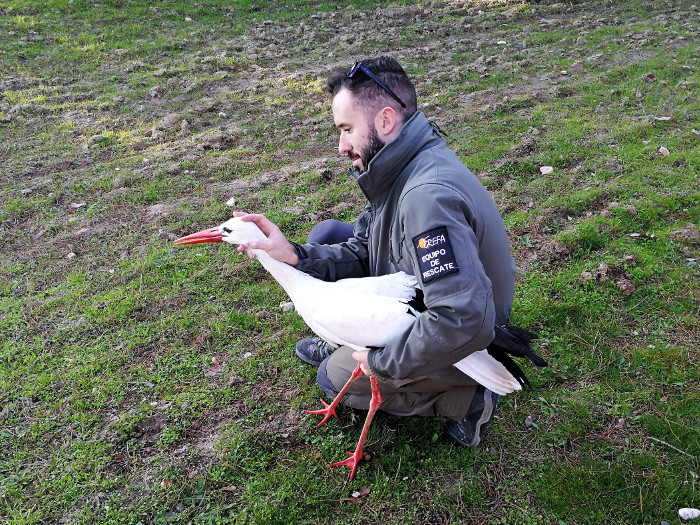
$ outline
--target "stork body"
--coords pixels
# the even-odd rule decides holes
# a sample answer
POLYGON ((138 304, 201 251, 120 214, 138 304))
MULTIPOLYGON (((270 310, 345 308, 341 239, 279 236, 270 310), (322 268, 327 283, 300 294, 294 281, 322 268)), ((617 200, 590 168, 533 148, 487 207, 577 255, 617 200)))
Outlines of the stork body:
MULTIPOLYGON (((384 346, 414 323, 422 310, 415 300, 417 295, 422 295, 415 277, 402 272, 383 276, 345 279, 333 282, 322 281, 272 257, 265 250, 251 249, 252 253, 285 290, 294 304, 297 311, 311 329, 320 337, 335 347, 347 346, 359 351, 384 346)), ((493 392, 503 395, 520 389, 526 380, 517 365, 505 355, 495 359, 487 349, 473 353, 455 364, 457 368, 493 392)), ((192 244, 208 242, 226 242, 239 245, 267 238, 255 223, 235 217, 217 227, 202 231, 176 240, 176 244, 192 244)), ((381 401, 376 378, 370 377, 373 395, 369 413, 355 453, 350 453, 350 458, 333 465, 346 465, 351 467, 351 480, 358 462, 364 454, 362 448, 369 425, 381 401)), ((348 382, 331 404, 320 410, 307 412, 325 415, 319 426, 323 425, 335 412, 336 407, 351 384, 363 374, 358 365, 348 382)), ((521 354, 535 361, 531 355, 521 354)))

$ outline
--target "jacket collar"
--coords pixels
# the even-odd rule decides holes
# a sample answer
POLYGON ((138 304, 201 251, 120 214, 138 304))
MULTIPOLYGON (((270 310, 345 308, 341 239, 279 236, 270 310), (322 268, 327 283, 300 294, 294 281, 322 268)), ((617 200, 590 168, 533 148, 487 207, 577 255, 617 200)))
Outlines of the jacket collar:
POLYGON ((424 115, 420 112, 416 112, 402 127, 397 137, 378 152, 368 165, 368 169, 363 174, 358 170, 351 168, 351 173, 357 180, 359 185, 370 201, 380 198, 387 194, 388 190, 415 155, 424 149, 433 145, 433 141, 442 140, 435 132, 433 127, 424 115))

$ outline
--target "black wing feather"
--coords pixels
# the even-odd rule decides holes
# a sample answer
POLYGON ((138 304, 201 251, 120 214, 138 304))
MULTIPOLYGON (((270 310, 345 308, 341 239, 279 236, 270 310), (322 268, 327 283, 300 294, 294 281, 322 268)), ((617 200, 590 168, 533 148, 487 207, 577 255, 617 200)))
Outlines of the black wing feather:
POLYGON ((512 325, 496 326, 495 328, 495 338, 487 348, 488 353, 502 364, 521 385, 530 387, 529 381, 522 370, 510 356, 517 357, 526 357, 534 364, 539 367, 544 367, 548 366, 547 362, 534 352, 529 341, 539 338, 537 335, 524 329, 512 325))

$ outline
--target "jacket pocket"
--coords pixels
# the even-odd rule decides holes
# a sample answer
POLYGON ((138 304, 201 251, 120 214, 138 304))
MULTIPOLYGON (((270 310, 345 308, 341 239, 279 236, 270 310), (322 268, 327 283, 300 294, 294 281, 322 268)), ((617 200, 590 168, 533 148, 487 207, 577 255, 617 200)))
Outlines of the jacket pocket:
POLYGON ((389 256, 392 263, 395 267, 400 268, 399 264, 403 257, 403 245, 405 241, 405 234, 402 228, 400 237, 397 243, 394 240, 394 232, 392 227, 390 238, 389 256))

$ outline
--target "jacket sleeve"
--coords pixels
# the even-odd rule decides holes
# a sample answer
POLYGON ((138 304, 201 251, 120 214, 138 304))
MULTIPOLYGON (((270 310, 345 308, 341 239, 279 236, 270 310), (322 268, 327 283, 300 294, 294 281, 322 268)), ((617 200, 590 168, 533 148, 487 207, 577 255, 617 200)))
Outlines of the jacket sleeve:
POLYGON ((296 268, 317 278, 327 281, 334 281, 345 278, 369 276, 369 255, 367 247, 368 232, 371 213, 368 204, 361 213, 354 227, 353 236, 346 242, 330 245, 326 245, 315 243, 308 243, 295 246, 300 261, 296 268))
POLYGON ((397 379, 418 379, 431 376, 431 372, 447 368, 475 351, 483 350, 494 338, 495 311, 491 284, 479 258, 479 247, 475 230, 478 225, 477 203, 473 203, 452 189, 431 182, 410 190, 401 201, 398 212, 403 241, 401 248, 404 270, 414 272, 423 291, 426 309, 408 329, 384 348, 369 351, 369 366, 378 377, 397 379))

